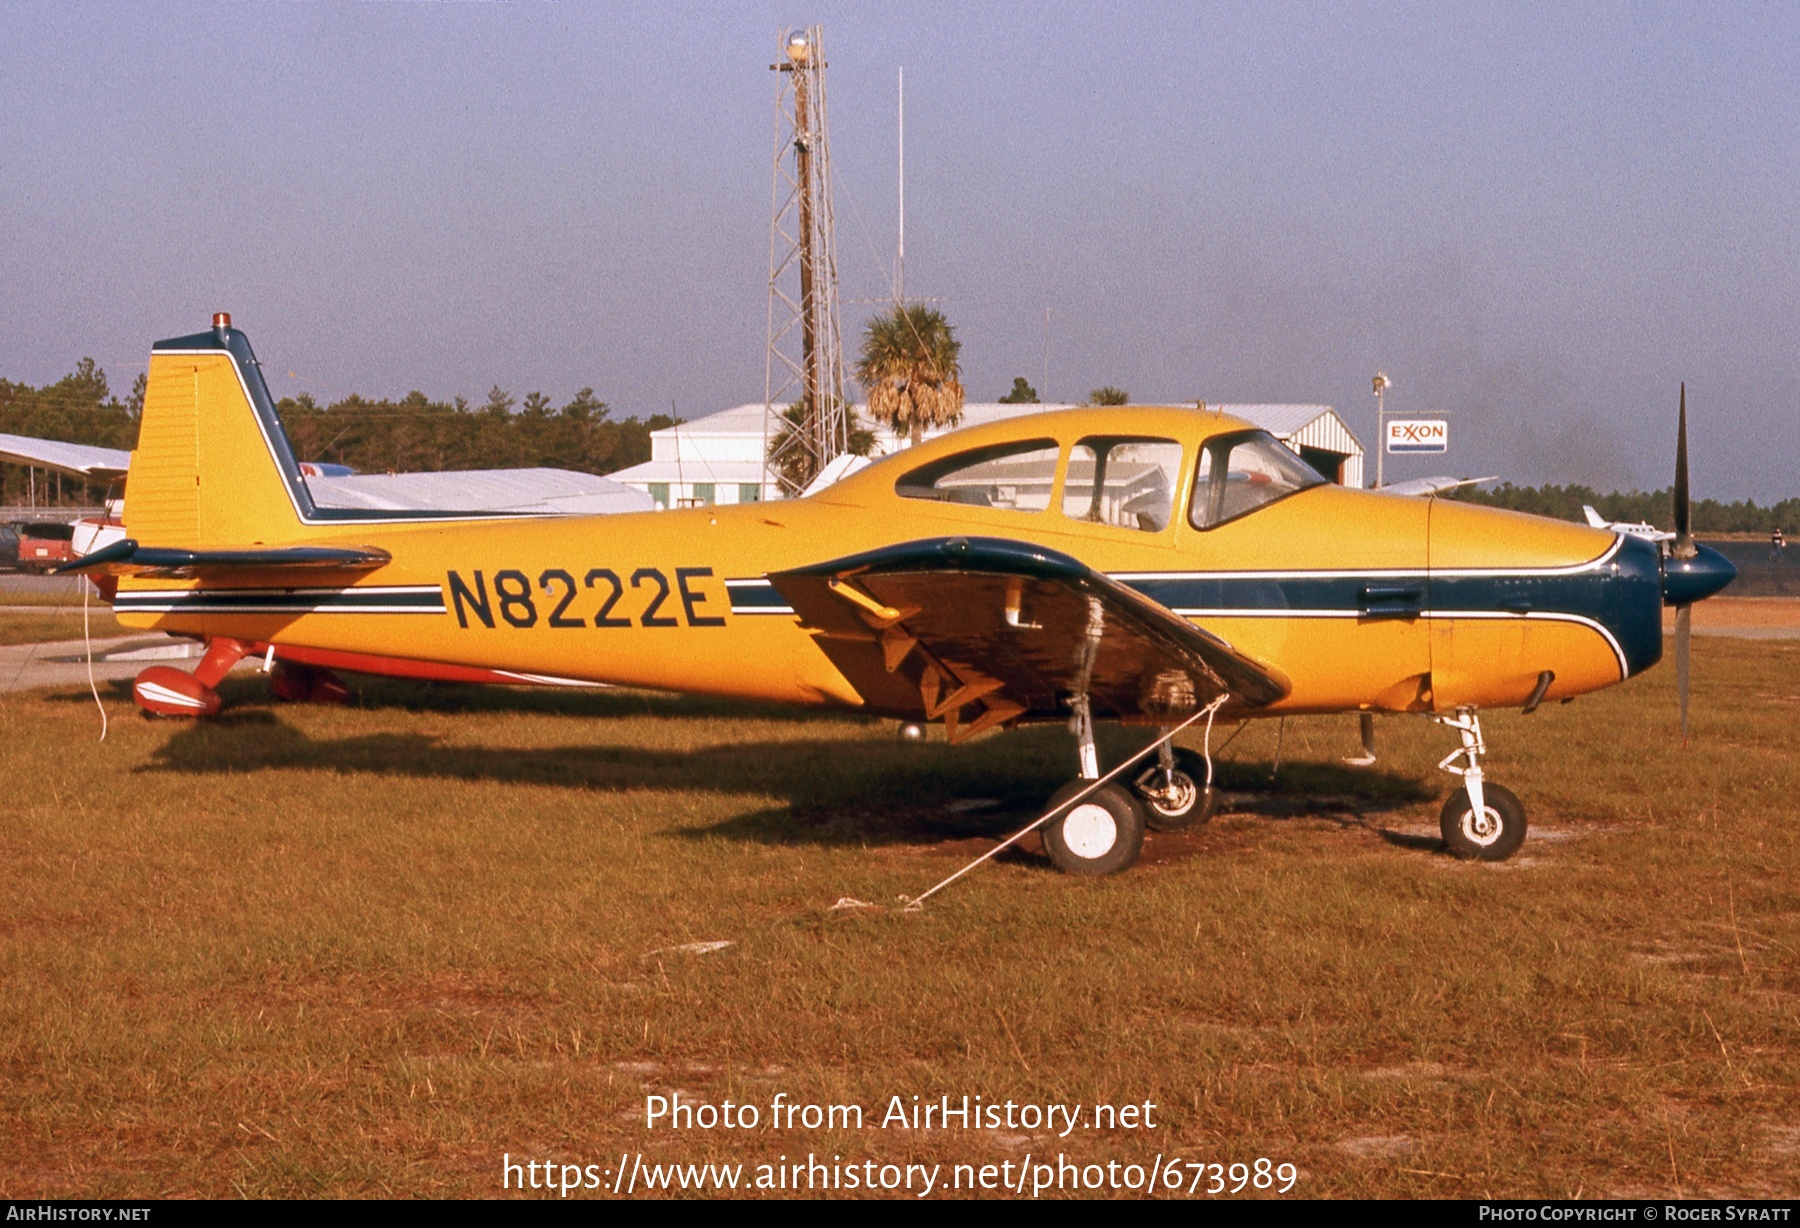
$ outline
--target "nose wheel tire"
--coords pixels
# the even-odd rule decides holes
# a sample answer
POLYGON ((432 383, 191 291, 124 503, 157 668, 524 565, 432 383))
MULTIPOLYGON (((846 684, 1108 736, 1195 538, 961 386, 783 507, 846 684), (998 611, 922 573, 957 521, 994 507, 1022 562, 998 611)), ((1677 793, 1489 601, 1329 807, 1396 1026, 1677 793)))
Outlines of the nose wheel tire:
MULTIPOLYGON (((1134 865, 1141 851, 1145 827, 1145 812, 1130 791, 1112 783, 1094 791, 1041 829, 1045 851, 1060 871, 1081 876, 1101 876, 1116 873, 1134 865)), ((1052 807, 1086 789, 1090 782, 1078 779, 1060 789, 1051 802, 1052 807)))
POLYGON ((1150 830, 1161 832, 1180 832, 1196 827, 1210 820, 1219 809, 1219 791, 1206 785, 1207 774, 1205 761, 1198 753, 1186 748, 1175 748, 1175 767, 1166 776, 1160 768, 1154 767, 1137 778, 1134 787, 1150 830))
POLYGON ((1518 850, 1526 837, 1527 824, 1524 806, 1511 791, 1496 784, 1484 782, 1482 791, 1484 795, 1483 815, 1476 817, 1465 788, 1457 788, 1445 803, 1441 815, 1441 833, 1448 851, 1457 857, 1493 862, 1505 860, 1518 850))

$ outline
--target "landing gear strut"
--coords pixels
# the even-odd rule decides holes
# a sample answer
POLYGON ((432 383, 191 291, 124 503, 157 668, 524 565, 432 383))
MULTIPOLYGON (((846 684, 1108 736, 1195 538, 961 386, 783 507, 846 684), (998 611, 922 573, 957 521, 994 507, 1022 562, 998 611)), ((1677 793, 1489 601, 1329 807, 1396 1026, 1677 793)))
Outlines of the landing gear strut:
POLYGON ((1146 821, 1144 810, 1131 791, 1114 782, 1092 789, 1092 783, 1101 777, 1090 704, 1086 694, 1078 694, 1069 700, 1072 711, 1070 728, 1076 739, 1079 777, 1059 790, 1049 803, 1052 810, 1081 793, 1088 795, 1042 827, 1044 851, 1061 871, 1082 876, 1098 876, 1116 873, 1134 864, 1141 851, 1146 821))
POLYGON ((1187 748, 1175 748, 1165 741, 1158 749, 1158 763, 1136 779, 1133 787, 1145 806, 1147 822, 1151 830, 1162 832, 1185 831, 1209 821, 1218 810, 1219 796, 1212 784, 1211 764, 1207 758, 1187 748))
MULTIPOLYGON (((1080 777, 1059 790, 1049 804, 1052 816, 1041 826, 1044 849, 1056 866, 1065 872, 1093 876, 1115 873, 1134 864, 1140 854, 1145 828, 1163 831, 1183 831, 1209 820, 1218 808, 1218 795, 1213 787, 1210 745, 1212 719, 1229 697, 1224 694, 1180 725, 1165 728, 1155 744, 1157 763, 1134 778, 1130 787, 1110 779, 1127 769, 1130 761, 1115 768, 1097 789, 1092 782, 1102 779, 1090 705, 1084 693, 1069 699, 1072 714, 1070 728, 1076 739, 1080 777), (1171 737, 1204 716, 1207 723, 1207 754, 1172 747, 1171 737), (1057 813, 1065 801, 1086 793, 1064 813, 1057 813)), ((1134 759, 1151 752, 1147 746, 1134 759)))
POLYGON ((1440 828, 1447 850, 1459 857, 1495 862, 1508 858, 1523 844, 1527 830, 1525 811, 1517 796, 1503 787, 1485 781, 1479 758, 1487 753, 1478 715, 1474 708, 1459 708, 1449 713, 1432 715, 1432 721, 1458 732, 1462 744, 1439 763, 1439 768, 1462 778, 1463 788, 1453 791, 1441 813, 1440 828))

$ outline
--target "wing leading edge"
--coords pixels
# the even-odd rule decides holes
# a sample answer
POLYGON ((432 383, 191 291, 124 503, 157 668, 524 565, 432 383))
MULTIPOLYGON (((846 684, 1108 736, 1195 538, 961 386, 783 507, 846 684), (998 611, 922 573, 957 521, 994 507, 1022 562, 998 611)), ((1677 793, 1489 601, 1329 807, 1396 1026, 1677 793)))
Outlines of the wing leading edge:
POLYGON ((1096 717, 1176 721, 1224 693, 1232 710, 1255 709, 1281 699, 1290 689, 1287 679, 1162 606, 1062 553, 1008 538, 957 537, 916 541, 768 576, 871 710, 907 717, 943 718, 953 741, 1013 721, 1066 717, 1071 697, 1086 695, 1096 717))

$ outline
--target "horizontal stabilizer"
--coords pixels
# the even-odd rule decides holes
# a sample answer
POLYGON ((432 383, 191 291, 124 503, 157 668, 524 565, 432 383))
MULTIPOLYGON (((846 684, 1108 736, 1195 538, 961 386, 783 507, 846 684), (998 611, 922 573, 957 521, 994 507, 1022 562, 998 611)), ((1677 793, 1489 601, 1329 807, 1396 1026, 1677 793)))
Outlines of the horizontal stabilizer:
POLYGON ((54 574, 147 575, 185 577, 221 572, 311 570, 370 570, 388 563, 392 556, 380 549, 309 546, 206 550, 191 550, 167 547, 141 547, 135 540, 125 539, 55 568, 54 574))

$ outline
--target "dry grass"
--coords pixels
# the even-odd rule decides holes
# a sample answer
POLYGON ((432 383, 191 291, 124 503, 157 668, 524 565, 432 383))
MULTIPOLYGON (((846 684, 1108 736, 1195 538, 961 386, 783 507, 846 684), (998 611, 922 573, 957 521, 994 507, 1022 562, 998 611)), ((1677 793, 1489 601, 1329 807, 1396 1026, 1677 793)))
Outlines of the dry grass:
POLYGON ((129 718, 121 686, 104 746, 85 692, 0 697, 0 1012, 0 1196, 497 1194, 501 1153, 602 1165, 628 1149, 659 1159, 773 1160, 776 1154, 992 1162, 1065 1150, 1083 1159, 1293 1160, 1306 1195, 1374 1196, 1793 1193, 1799 1188, 1800 913, 1792 881, 1800 806, 1800 645, 1697 641, 1695 742, 1679 749, 1670 669, 1574 705, 1490 718, 1491 773, 1527 799, 1535 836, 1510 864, 1452 862, 1433 843, 1446 737, 1418 721, 1384 720, 1381 769, 1361 775, 1334 765, 1354 744, 1352 720, 1289 721, 1278 784, 1268 784, 1277 730, 1258 725, 1229 749, 1235 808, 1198 835, 1154 839, 1145 866, 1109 881, 1068 880, 1027 854, 986 867, 915 915, 884 907, 942 877, 1067 776, 1071 754, 1059 730, 1026 730, 963 748, 898 746, 884 723, 657 697, 370 686, 354 710, 270 708, 256 680, 229 680, 230 719, 194 726, 129 718), (1162 1130, 1100 1134, 836 1132, 649 1134, 640 1124, 646 1090, 712 1099, 857 1101, 876 1113, 892 1094, 1155 1103, 1162 1130), (666 949, 713 939, 735 944, 707 955, 666 949), (841 896, 885 906, 834 910, 841 896))
MULTIPOLYGON (((0 612, 0 646, 56 641, 79 640, 83 638, 83 610, 78 604, 72 607, 47 608, 40 612, 0 612)), ((95 639, 127 634, 113 616, 110 607, 97 603, 88 612, 89 634, 95 639)))
MULTIPOLYGON (((36 587, 20 591, 0 586, 0 607, 57 607, 74 606, 78 611, 83 601, 80 586, 68 583, 65 577, 56 587, 45 589, 36 587)), ((90 598, 96 607, 105 608, 97 595, 90 598)), ((0 574, 0 580, 5 580, 5 576, 0 574)))

